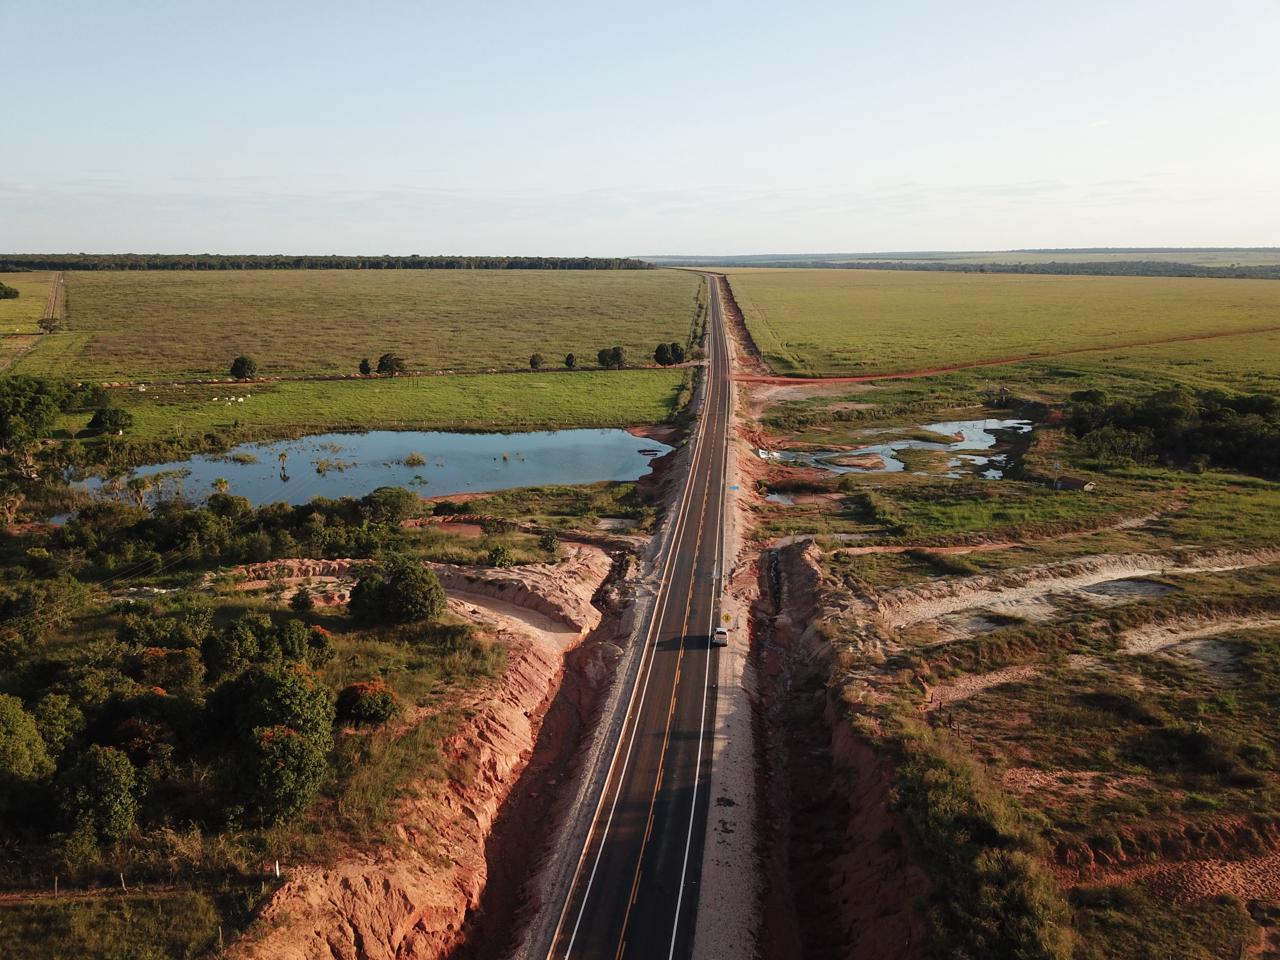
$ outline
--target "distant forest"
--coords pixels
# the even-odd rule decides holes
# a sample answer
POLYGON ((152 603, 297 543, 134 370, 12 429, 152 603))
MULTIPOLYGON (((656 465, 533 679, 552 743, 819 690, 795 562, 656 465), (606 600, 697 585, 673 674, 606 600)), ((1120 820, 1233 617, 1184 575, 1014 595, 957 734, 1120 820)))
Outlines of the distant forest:
POLYGON ((840 269, 938 271, 973 273, 994 273, 1182 277, 1254 279, 1280 279, 1280 265, 1230 266, 1221 267, 1159 261, 1135 261, 1059 262, 1017 264, 987 263, 980 264, 912 261, 908 262, 873 262, 835 263, 818 261, 807 263, 788 262, 785 266, 827 267, 840 269))
POLYGON ((991 273, 1263 279, 1280 279, 1280 247, 1204 248, 1097 248, 1020 249, 1004 251, 903 251, 868 253, 762 254, 727 256, 659 256, 643 258, 660 266, 750 267, 930 271, 991 273))
POLYGON ((236 255, 106 254, 0 254, 0 272, 35 270, 195 270, 418 269, 477 269, 589 270, 654 269, 652 264, 634 258, 454 256, 339 256, 236 255))

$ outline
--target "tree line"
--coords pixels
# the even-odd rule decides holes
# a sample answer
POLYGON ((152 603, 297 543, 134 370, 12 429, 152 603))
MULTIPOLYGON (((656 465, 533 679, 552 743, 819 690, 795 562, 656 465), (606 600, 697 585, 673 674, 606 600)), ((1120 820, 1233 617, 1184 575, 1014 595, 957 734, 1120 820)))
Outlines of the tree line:
MULTIPOLYGON (((653 356, 656 363, 662 366, 666 366, 683 363, 687 355, 685 346, 675 341, 668 343, 660 343, 655 349, 653 356)), ((615 345, 610 347, 602 347, 597 352, 597 366, 601 369, 623 369, 629 364, 625 347, 615 345)), ((529 366, 532 371, 539 371, 547 366, 547 361, 543 354, 534 352, 529 358, 529 366)), ((563 359, 563 367, 568 370, 578 369, 579 361, 577 355, 569 352, 563 359)), ((368 372, 362 368, 361 373, 368 372)))
POLYGON ((655 269, 652 264, 633 258, 478 256, 353 256, 331 255, 322 256, 179 254, 81 254, 0 254, 0 272, 40 270, 270 270, 342 269, 347 270, 408 269, 557 270, 634 270, 655 269))

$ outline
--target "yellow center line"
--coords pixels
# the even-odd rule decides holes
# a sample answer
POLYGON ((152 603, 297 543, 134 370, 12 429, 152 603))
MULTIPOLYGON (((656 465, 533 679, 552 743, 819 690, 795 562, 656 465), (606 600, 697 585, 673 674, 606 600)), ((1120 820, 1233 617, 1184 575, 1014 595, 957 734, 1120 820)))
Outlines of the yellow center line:
MULTIPOLYGON (((680 642, 668 716, 659 757, 658 772, 650 802, 648 824, 636 865, 631 894, 624 915, 616 958, 621 958, 624 952, 630 914, 637 897, 642 865, 652 827, 657 796, 660 791, 665 755, 669 742, 676 703, 680 670, 684 649, 684 641, 687 631, 696 582, 696 561, 701 545, 712 478, 710 469, 708 469, 700 511, 693 552, 695 560, 680 631, 680 642)), ((708 391, 707 406, 708 411, 715 410, 712 403, 714 387, 708 391)), ((691 470, 697 467, 693 464, 691 470)))

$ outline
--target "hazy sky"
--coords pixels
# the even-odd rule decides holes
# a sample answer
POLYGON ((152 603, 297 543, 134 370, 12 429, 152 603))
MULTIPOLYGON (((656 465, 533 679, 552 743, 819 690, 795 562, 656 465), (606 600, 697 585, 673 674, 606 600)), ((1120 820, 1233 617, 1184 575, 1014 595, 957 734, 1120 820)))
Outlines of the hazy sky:
POLYGON ((1103 2, 689 2, 683 3, 218 1, 0 0, 0 251, 71 251, 618 254, 792 252, 1118 245, 1280 245, 1280 0, 1107 0, 1103 2))

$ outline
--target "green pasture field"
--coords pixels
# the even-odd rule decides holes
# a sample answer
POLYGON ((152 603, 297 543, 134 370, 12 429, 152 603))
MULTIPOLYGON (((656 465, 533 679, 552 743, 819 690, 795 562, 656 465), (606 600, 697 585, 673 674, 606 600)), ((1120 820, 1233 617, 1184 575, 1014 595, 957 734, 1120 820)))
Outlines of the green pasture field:
POLYGON ((262 375, 355 373, 360 360, 393 351, 403 357, 411 370, 476 372, 525 368, 532 353, 541 352, 549 365, 559 366, 566 352, 576 353, 580 366, 594 366, 598 348, 621 344, 633 363, 649 361, 657 341, 689 341, 701 279, 682 271, 259 270, 255 271, 138 271, 69 273, 67 280, 68 333, 51 336, 18 365, 22 373, 73 376, 107 381, 226 376, 231 360, 240 353, 254 357, 262 375))
POLYGON ((46 272, 36 273, 0 273, 0 282, 19 290, 19 298, 8 300, 0 300, 0 335, 29 334, 39 332, 38 322, 43 316, 54 274, 46 272))
POLYGON ((938 273, 870 270, 731 269, 727 275, 751 333, 766 360, 778 373, 816 376, 891 373, 1005 358, 1030 357, 1082 349, 1113 348, 1132 342, 1280 328, 1280 283, 1264 280, 938 273))
MULTIPOLYGON (((680 370, 627 370, 566 373, 467 375, 370 380, 308 381, 225 385, 192 385, 117 389, 112 399, 132 412, 136 421, 125 437, 138 441, 173 440, 215 432, 234 438, 249 439, 313 430, 372 429, 513 430, 548 428, 621 426, 664 422, 676 414, 684 372, 680 370), (245 396, 243 403, 229 398, 245 396)), ((88 413, 66 418, 63 428, 76 432, 88 425, 88 413)))

